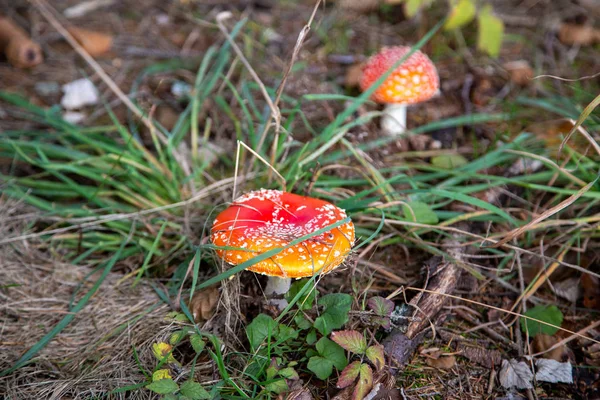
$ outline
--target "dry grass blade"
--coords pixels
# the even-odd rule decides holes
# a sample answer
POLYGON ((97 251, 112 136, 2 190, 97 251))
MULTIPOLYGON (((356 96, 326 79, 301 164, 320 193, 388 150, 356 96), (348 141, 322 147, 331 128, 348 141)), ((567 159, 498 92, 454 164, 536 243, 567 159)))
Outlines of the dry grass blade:
POLYGON ((558 155, 560 156, 565 144, 569 141, 572 135, 581 127, 583 123, 597 106, 600 105, 600 95, 598 95, 583 111, 580 116, 571 130, 564 139, 561 144, 559 148, 558 155))
MULTIPOLYGON (((217 192, 227 190, 235 180, 234 177, 221 180, 209 185, 193 197, 187 200, 163 206, 126 214, 114 214, 103 216, 89 220, 86 218, 87 221, 82 223, 75 223, 72 225, 61 228, 54 229, 36 233, 22 235, 0 239, 0 245, 6 244, 28 239, 36 238, 47 235, 58 234, 70 231, 84 229, 114 221, 139 218, 139 217, 172 209, 186 206, 205 198, 217 192)), ((253 175, 245 175, 243 179, 248 179, 256 177, 254 173, 253 175)))
POLYGON ((557 205, 549 209, 533 220, 525 225, 506 234, 505 238, 491 245, 490 247, 495 248, 502 246, 531 229, 535 228, 536 225, 544 220, 568 207, 572 204, 591 188, 599 178, 596 179, 579 190, 579 191, 557 205))

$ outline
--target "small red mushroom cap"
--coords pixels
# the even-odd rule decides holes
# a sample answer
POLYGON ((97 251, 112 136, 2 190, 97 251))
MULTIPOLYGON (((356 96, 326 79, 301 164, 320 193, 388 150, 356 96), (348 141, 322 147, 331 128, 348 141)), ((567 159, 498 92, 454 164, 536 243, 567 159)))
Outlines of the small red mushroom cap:
MULTIPOLYGON (((439 77, 434 64, 425 54, 417 50, 388 76, 387 80, 382 83, 372 95, 372 99, 380 103, 388 103, 411 104, 426 101, 438 93, 439 87, 439 77)), ((364 66, 360 82, 361 90, 365 91, 397 62, 409 52, 411 48, 406 46, 384 47, 381 52, 371 57, 364 66)))
MULTIPOLYGON (((211 231, 211 242, 217 246, 227 246, 241 248, 245 250, 217 250, 218 255, 230 264, 240 264, 272 249, 284 247, 294 240, 328 226, 347 217, 345 211, 325 201, 281 191, 263 189, 245 194, 234 201, 232 205, 219 214, 214 221, 211 231)), ((285 278, 299 278, 328 272, 337 267, 349 253, 355 241, 354 225, 351 221, 310 238, 248 268, 249 271, 285 278)))

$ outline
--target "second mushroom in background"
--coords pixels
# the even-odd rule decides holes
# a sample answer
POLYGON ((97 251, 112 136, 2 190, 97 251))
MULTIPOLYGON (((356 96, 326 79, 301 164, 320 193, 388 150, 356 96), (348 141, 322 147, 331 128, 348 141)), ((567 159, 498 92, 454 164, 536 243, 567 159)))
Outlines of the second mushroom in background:
MULTIPOLYGON (((408 105, 424 102, 439 93, 439 77, 434 64, 425 54, 417 50, 395 69, 388 77, 374 92, 371 97, 375 101, 386 105, 381 121, 381 127, 384 133, 391 136, 398 136, 406 131, 406 110, 408 105)), ((379 53, 371 57, 365 64, 360 81, 361 90, 365 91, 371 86, 411 50, 408 46, 384 47, 379 53)))

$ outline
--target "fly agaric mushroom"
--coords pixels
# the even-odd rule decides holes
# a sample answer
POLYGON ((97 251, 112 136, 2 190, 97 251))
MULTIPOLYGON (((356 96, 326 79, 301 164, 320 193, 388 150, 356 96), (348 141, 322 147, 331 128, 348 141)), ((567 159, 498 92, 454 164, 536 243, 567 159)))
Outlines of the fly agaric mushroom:
MULTIPOLYGON (((241 250, 217 250, 217 254, 228 263, 235 265, 240 264, 270 250, 287 246, 294 240, 315 232, 347 217, 345 211, 325 201, 281 191, 264 189, 250 192, 238 198, 226 209, 216 217, 211 230, 211 240, 214 245, 235 247, 241 250)), ((355 238, 353 222, 348 222, 325 232, 314 236, 290 247, 271 257, 252 265, 248 270, 270 276, 264 293, 272 303, 282 309, 287 305, 286 300, 272 298, 278 295, 283 295, 289 290, 292 278, 300 278, 329 272, 341 264, 352 248, 355 238)))
MULTIPOLYGON (((411 104, 419 103, 428 100, 439 92, 439 77, 434 64, 425 54, 417 50, 393 71, 388 77, 374 92, 371 97, 374 101, 386 104, 381 123, 381 127, 385 134, 393 136, 401 135, 406 129, 406 107, 411 104)), ((361 91, 364 91, 372 85, 396 63, 412 49, 406 46, 384 47, 381 52, 371 57, 364 66, 360 82, 361 91)))

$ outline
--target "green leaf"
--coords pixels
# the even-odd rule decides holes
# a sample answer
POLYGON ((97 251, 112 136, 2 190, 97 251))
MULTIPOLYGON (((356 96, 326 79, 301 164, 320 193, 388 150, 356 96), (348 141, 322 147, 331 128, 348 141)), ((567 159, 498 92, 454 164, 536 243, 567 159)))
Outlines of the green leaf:
POLYGON ((205 346, 205 341, 203 340, 201 335, 197 334, 192 334, 190 337, 190 343, 192 347, 197 354, 201 353, 205 346))
POLYGON ((415 222, 425 224, 437 224, 439 221, 438 217, 428 204, 422 202, 414 201, 402 205, 403 209, 404 215, 406 219, 415 222))
POLYGON ((480 10, 478 17, 478 22, 479 26, 478 31, 478 37, 477 48, 482 51, 486 52, 493 57, 497 57, 499 54, 503 38, 504 28, 504 22, 493 14, 493 10, 491 5, 486 5, 480 10))
POLYGON ((315 321, 314 326, 322 335, 327 336, 335 329, 341 328, 348 320, 348 314, 351 308, 352 298, 349 294, 337 293, 339 294, 329 294, 322 297, 318 300, 318 305, 324 307, 322 314, 315 321))
POLYGON ((320 355, 325 358, 331 361, 336 368, 336 369, 341 370, 346 367, 347 363, 347 359, 345 354, 343 348, 331 340, 325 337, 323 337, 317 342, 315 346, 320 355))
POLYGON ((284 324, 279 324, 278 332, 277 337, 276 337, 278 341, 284 342, 290 339, 297 339, 298 337, 298 331, 284 324))
POLYGON ((294 368, 290 367, 285 367, 287 368, 284 368, 279 371, 279 375, 287 379, 292 380, 298 380, 299 376, 297 372, 294 368))
POLYGON ((355 381, 358 376, 360 372, 361 366, 361 361, 355 361, 348 365, 341 373, 338 379, 336 387, 340 389, 345 388, 349 386, 355 381))
POLYGON ((563 321, 563 314, 557 306, 553 305, 547 306, 539 305, 530 309, 524 313, 525 316, 539 320, 557 326, 555 327, 544 324, 525 318, 521 318, 520 322, 522 331, 526 332, 528 331, 530 336, 534 336, 541 333, 549 335, 553 335, 557 332, 563 321))
POLYGON ((271 363, 272 365, 267 368, 266 371, 266 376, 268 380, 270 380, 274 378, 277 375, 278 371, 277 366, 275 365, 273 365, 273 360, 271 363))
POLYGON ((285 380, 286 379, 278 379, 265 385, 265 389, 273 393, 278 394, 284 393, 288 391, 289 387, 285 380))
POLYGON ((176 345, 182 340, 185 335, 186 332, 183 330, 179 330, 172 333, 169 339, 169 343, 172 345, 176 345))
POLYGON ((361 355, 365 353, 367 346, 366 340, 361 332, 355 331, 346 330, 342 331, 333 332, 331 335, 332 340, 339 345, 344 349, 350 352, 361 355))
POLYGON ((449 14, 448 19, 444 27, 445 30, 453 30, 461 27, 467 24, 472 21, 476 14, 476 7, 473 0, 454 0, 452 3, 452 8, 449 14))
POLYGON ((371 346, 366 349, 366 355, 369 360, 376 368, 379 372, 384 366, 385 364, 384 347, 380 344, 371 346))
POLYGON ((457 154, 446 154, 448 155, 443 155, 432 157, 431 162, 432 165, 439 168, 449 170, 455 169, 468 163, 467 159, 461 155, 457 154))
POLYGON ((313 356, 308 360, 307 368, 316 375, 319 379, 324 380, 328 378, 331 374, 333 369, 333 365, 332 361, 320 356, 313 356))
POLYGON ((182 384, 180 388, 180 393, 185 396, 193 400, 203 400, 211 398, 210 394, 203 388, 201 384, 194 382, 190 380, 182 384))
MULTIPOLYGON (((310 287, 304 295, 300 297, 296 304, 300 310, 307 310, 312 308, 317 294, 315 287, 310 287)), ((292 284, 288 292, 285 296, 286 300, 289 302, 299 293, 310 280, 308 279, 303 279, 297 281, 292 284)))
POLYGON ((317 339, 317 335, 315 330, 313 328, 306 336, 306 343, 310 345, 311 345, 316 342, 317 339))
POLYGON ((158 381, 164 379, 172 379, 168 369, 161 369, 154 371, 152 375, 152 381, 158 381))
POLYGON ((253 350, 255 350, 269 337, 274 337, 277 333, 277 323, 269 316, 264 314, 260 314, 247 326, 246 331, 250 344, 253 350))
POLYGON ((146 388, 158 394, 164 395, 169 394, 176 392, 179 388, 176 382, 171 379, 162 379, 157 381, 153 382, 146 386, 146 388))
POLYGON ((418 11, 426 6, 430 5, 433 0, 405 0, 405 5, 404 10, 406 15, 410 18, 414 17, 418 12, 418 11))
POLYGON ((312 327, 312 323, 301 314, 297 314, 294 318, 294 321, 300 330, 304 330, 308 329, 312 327))

